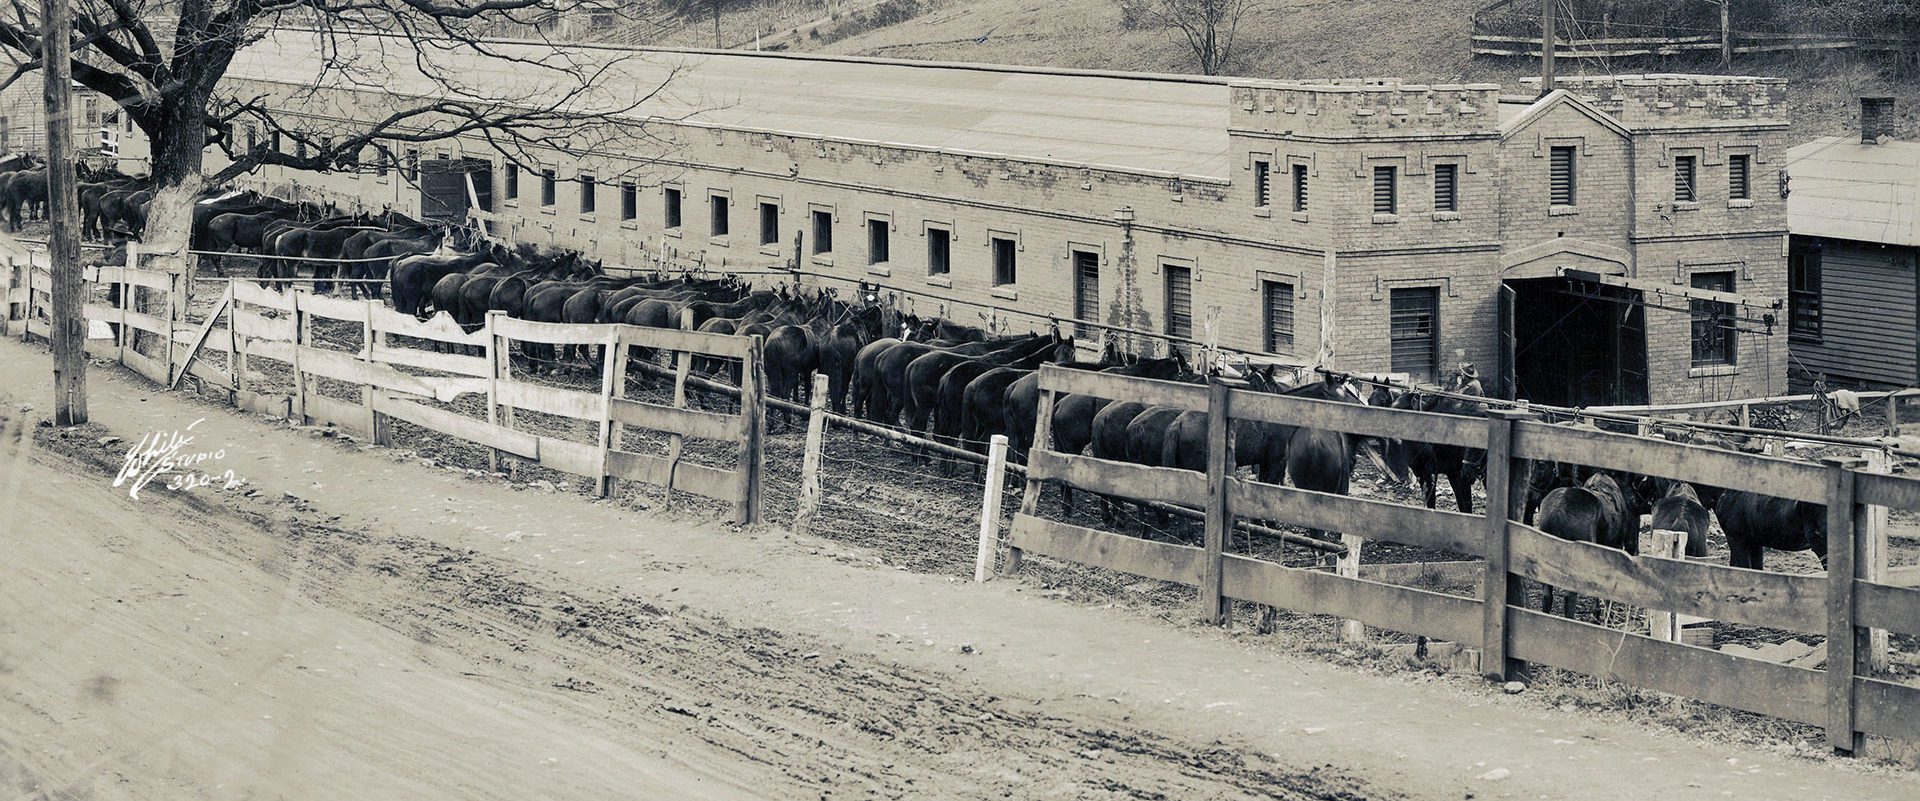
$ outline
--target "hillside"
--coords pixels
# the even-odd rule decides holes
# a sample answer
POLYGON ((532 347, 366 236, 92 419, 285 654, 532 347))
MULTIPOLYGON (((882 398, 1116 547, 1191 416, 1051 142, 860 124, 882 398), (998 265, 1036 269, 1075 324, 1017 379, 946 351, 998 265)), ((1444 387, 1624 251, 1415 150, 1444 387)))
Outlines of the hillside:
MULTIPOLYGON (((1124 29, 1116 0, 880 0, 876 2, 807 3, 821 14, 812 21, 772 30, 762 40, 763 48, 848 55, 1160 72, 1193 72, 1191 55, 1165 31, 1124 29)), ((1423 0, 1415 9, 1395 0, 1268 0, 1241 23, 1234 74, 1281 78, 1396 76, 1412 81, 1448 82, 1483 81, 1511 84, 1538 69, 1533 60, 1473 58, 1468 52, 1469 16, 1484 0, 1423 0)), ((1854 131, 1857 95, 1886 94, 1898 96, 1905 137, 1920 136, 1920 92, 1913 81, 1894 81, 1844 55, 1825 55, 1735 61, 1736 73, 1784 76, 1793 82, 1794 141, 1854 131)), ((1670 58, 1610 63, 1614 72, 1718 72, 1711 59, 1670 58)), ((1604 73, 1603 64, 1563 60, 1562 74, 1604 73)), ((775 4, 791 10, 797 3, 787 0, 775 4)))

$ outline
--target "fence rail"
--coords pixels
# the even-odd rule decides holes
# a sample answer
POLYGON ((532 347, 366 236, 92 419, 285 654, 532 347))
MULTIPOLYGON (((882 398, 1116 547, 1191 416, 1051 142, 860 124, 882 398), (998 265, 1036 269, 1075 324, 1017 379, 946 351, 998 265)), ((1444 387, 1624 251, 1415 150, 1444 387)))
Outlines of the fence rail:
POLYGON ((1219 384, 1170 391, 1160 382, 1042 366, 1040 411, 1025 498, 1008 531, 1009 573, 1030 553, 1195 586, 1202 617, 1220 619, 1228 597, 1320 614, 1483 648, 1482 667, 1492 678, 1512 678, 1531 661, 1823 727, 1837 752, 1856 753, 1867 734, 1920 741, 1920 688, 1870 677, 1870 628, 1920 634, 1920 589, 1866 579, 1873 544, 1872 505, 1920 509, 1920 480, 1866 472, 1856 463, 1817 465, 1530 421, 1523 413, 1500 410, 1485 418, 1456 417, 1266 395, 1219 384), (1825 504, 1830 509, 1828 575, 1787 575, 1656 556, 1635 556, 1593 544, 1564 541, 1514 519, 1525 497, 1529 459, 1583 464, 1825 504), (1234 478, 1227 421, 1261 420, 1471 446, 1487 450, 1489 509, 1483 516, 1425 509, 1234 478), (1223 532, 1241 516, 1342 533, 1351 552, 1363 536, 1484 557, 1487 565, 1478 597, 1462 597, 1361 579, 1356 572, 1323 573, 1225 553, 1223 532), (1075 390, 1112 397, 1152 397, 1209 414, 1208 473, 1139 467, 1049 451, 1049 411, 1059 395, 1075 390), (1639 606, 1758 626, 1827 635, 1829 654, 1826 670, 1792 667, 1531 612, 1512 589, 1524 578, 1639 606), (1208 526, 1203 546, 1171 545, 1043 518, 1037 514, 1039 488, 1050 481, 1204 508, 1208 526))

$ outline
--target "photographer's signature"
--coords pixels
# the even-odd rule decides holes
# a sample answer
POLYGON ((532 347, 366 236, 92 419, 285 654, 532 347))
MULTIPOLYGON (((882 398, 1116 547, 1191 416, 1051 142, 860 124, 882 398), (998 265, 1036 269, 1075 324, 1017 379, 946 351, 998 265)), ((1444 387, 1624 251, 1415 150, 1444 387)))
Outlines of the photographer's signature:
POLYGON ((189 433, 206 418, 200 418, 181 431, 164 432, 156 431, 145 436, 126 453, 124 464, 113 482, 114 487, 128 486, 129 497, 138 500, 142 489, 160 477, 166 476, 165 488, 181 491, 218 485, 220 489, 233 489, 244 484, 229 468, 213 474, 195 467, 220 460, 226 456, 224 448, 211 451, 185 451, 195 438, 189 433))

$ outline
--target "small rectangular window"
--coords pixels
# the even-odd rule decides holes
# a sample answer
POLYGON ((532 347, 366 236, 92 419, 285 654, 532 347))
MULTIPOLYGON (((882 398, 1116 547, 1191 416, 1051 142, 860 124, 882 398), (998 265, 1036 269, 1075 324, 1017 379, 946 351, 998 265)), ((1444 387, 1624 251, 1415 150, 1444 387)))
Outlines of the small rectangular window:
POLYGON ((1395 289, 1390 291, 1390 363, 1393 372, 1406 373, 1421 381, 1433 381, 1437 374, 1438 354, 1437 323, 1438 289, 1434 287, 1395 289))
MULTIPOLYGON (((1690 301, 1692 321, 1692 367, 1735 365, 1737 352, 1735 307, 1732 303, 1696 299, 1690 301)), ((1695 272, 1690 283, 1694 288, 1727 292, 1735 292, 1735 280, 1733 271, 1695 272)))
POLYGON ((1750 170, 1751 158, 1750 154, 1733 154, 1728 156, 1729 200, 1742 200, 1751 198, 1750 170))
POLYGON ((722 195, 710 195, 710 235, 715 237, 728 235, 729 231, 729 199, 722 195))
POLYGON ((389 175, 390 169, 390 152, 376 143, 373 154, 374 170, 377 177, 385 177, 389 175))
POLYGON ((1253 182, 1255 207, 1264 208, 1269 206, 1270 182, 1270 162, 1262 160, 1255 160, 1253 164, 1254 177, 1253 182))
POLYGON ((1162 266, 1165 282, 1165 332, 1172 336, 1191 338, 1193 333, 1192 297, 1191 292, 1192 273, 1189 267, 1166 264, 1162 266))
POLYGON ((1458 186, 1457 179, 1458 166, 1454 164, 1439 164, 1434 166, 1433 176, 1434 182, 1434 211, 1439 212, 1457 212, 1459 208, 1458 186))
POLYGON ((663 226, 668 229, 679 229, 682 224, 682 211, 681 207, 682 193, 680 189, 668 187, 663 190, 663 205, 664 209, 663 226))
POLYGON ((637 219, 637 186, 631 182, 623 182, 620 189, 621 207, 621 220, 628 221, 637 219))
POLYGON ((503 181, 505 198, 509 200, 517 200, 519 196, 519 181, 521 169, 517 164, 507 164, 504 169, 503 181))
POLYGON ((993 286, 1001 286, 1015 284, 1017 279, 1016 242, 1011 238, 991 237, 991 247, 993 262, 993 286))
POLYGON ((1292 211, 1302 213, 1308 211, 1308 177, 1307 164, 1294 164, 1292 168, 1292 211))
POLYGON ((1372 206, 1374 214, 1397 214, 1397 168, 1393 166, 1377 166, 1373 168, 1372 206))
POLYGON ((1823 245, 1817 242, 1810 243, 1796 242, 1791 249, 1789 259, 1789 339, 1819 342, 1822 337, 1822 271, 1823 245))
POLYGON ((251 124, 246 127, 247 134, 246 138, 247 142, 247 150, 250 152, 258 148, 259 142, 259 131, 257 127, 251 124))
POLYGON ((1550 151, 1550 204, 1554 206, 1576 206, 1576 148, 1572 146, 1553 146, 1550 151))
POLYGON ((1272 353, 1291 353, 1294 346, 1294 288, 1291 283, 1267 280, 1262 280, 1262 312, 1263 350, 1272 353))
POLYGON ((1697 157, 1690 155, 1674 157, 1674 201, 1679 202, 1697 202, 1697 157))
POLYGON ((404 167, 404 174, 407 180, 417 182, 419 178, 419 153, 417 149, 408 149, 406 152, 406 159, 404 167))
POLYGON ((271 150, 276 153, 285 153, 282 132, 276 130, 270 133, 271 150))
POLYGON ((296 138, 295 156, 300 159, 305 159, 308 155, 308 144, 304 137, 296 138))
POLYGON ((1074 270, 1074 310, 1076 319, 1084 321, 1096 321, 1099 315, 1100 297, 1098 253, 1076 250, 1071 253, 1074 270))
MULTIPOLYGON (((556 171, 551 168, 542 169, 541 180, 541 205, 545 207, 551 207, 556 204, 557 192, 557 180, 556 171)), ((410 153, 410 157, 417 155, 410 153)))
POLYGON ((812 244, 811 253, 816 254, 830 254, 833 250, 833 236, 832 211, 816 209, 811 211, 812 229, 812 244))
POLYGON ((867 223, 869 264, 883 264, 890 261, 890 246, 889 221, 882 219, 868 219, 867 223))
POLYGON ((760 245, 775 245, 779 243, 780 236, 779 229, 779 208, 776 203, 763 201, 758 204, 760 236, 760 245))
POLYGON ((597 178, 591 174, 583 174, 579 177, 580 191, 580 214, 592 214, 596 212, 597 202, 597 178))
POLYGON ((951 263, 951 232, 942 228, 929 227, 926 232, 929 275, 946 275, 950 273, 951 263))

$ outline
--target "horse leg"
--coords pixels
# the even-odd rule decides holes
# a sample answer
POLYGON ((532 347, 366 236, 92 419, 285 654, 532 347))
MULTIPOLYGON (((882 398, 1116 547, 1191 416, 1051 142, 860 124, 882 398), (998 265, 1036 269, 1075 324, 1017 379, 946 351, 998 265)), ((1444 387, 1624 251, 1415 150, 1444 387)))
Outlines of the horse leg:
MULTIPOLYGON (((1452 474, 1448 476, 1450 484, 1456 496, 1456 500, 1462 513, 1473 514, 1473 502, 1472 489, 1474 481, 1470 474, 1466 474, 1464 470, 1459 474, 1452 474)), ((1491 498, 1489 502, 1490 506, 1495 503, 1491 498)))

